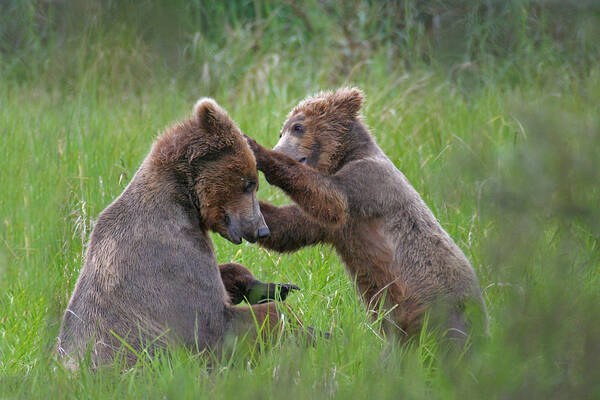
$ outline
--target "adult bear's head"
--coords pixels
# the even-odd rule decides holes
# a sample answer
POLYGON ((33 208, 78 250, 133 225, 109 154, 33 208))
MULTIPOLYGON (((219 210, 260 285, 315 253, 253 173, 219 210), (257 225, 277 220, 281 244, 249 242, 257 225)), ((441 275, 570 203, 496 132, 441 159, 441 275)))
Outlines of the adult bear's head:
POLYGON ((358 114, 361 108, 363 100, 363 93, 358 88, 341 88, 334 92, 322 92, 299 103, 290 113, 280 132, 280 139, 274 150, 325 173, 332 173, 339 168, 342 161, 350 146, 358 145, 351 134, 359 121, 358 114))
POLYGON ((191 202, 198 211, 201 223, 204 228, 218 233, 235 244, 240 244, 243 238, 250 242, 255 242, 258 238, 266 236, 270 233, 261 213, 256 195, 258 187, 258 178, 255 158, 238 128, 223 108, 212 98, 202 98, 196 103, 192 117, 170 129, 157 139, 152 152, 155 165, 167 171, 171 171, 186 192, 191 202))

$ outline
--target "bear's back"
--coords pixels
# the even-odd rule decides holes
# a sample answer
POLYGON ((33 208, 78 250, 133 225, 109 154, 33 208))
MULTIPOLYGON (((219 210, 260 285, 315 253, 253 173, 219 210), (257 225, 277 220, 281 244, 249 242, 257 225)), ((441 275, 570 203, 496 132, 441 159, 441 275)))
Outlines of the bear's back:
POLYGON ((186 220, 185 212, 176 205, 159 199, 147 208, 136 194, 135 185, 133 181, 125 192, 100 214, 91 235, 84 265, 64 317, 60 335, 60 345, 66 354, 77 353, 81 356, 90 346, 100 359, 111 359, 115 349, 121 347, 123 339, 134 348, 144 347, 140 340, 150 342, 160 337, 164 340, 173 339, 188 345, 208 346, 214 344, 221 335, 224 328, 225 289, 220 278, 210 239, 186 220), (209 329, 197 330, 198 322, 209 329))

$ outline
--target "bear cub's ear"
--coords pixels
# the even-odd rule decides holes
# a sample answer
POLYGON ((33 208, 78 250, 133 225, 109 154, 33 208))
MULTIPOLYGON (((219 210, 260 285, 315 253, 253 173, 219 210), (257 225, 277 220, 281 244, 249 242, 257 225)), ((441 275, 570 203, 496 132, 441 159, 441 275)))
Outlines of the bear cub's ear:
POLYGON ((359 89, 354 87, 355 88, 341 88, 336 91, 333 95, 333 103, 338 112, 342 113, 351 117, 356 117, 361 109, 364 98, 363 92, 359 89))
POLYGON ((212 98, 205 97, 198 100, 195 105, 193 114, 202 128, 210 135, 216 135, 221 136, 230 134, 234 128, 233 122, 225 110, 212 98))

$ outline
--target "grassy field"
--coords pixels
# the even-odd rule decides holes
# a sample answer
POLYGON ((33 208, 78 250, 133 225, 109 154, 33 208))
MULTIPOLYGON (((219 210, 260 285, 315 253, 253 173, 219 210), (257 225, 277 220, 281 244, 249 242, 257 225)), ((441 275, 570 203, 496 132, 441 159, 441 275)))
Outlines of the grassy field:
MULTIPOLYGON (((600 398, 600 309, 600 7, 599 3, 423 1, 389 2, 308 2, 234 1, 227 5, 196 1, 91 1, 57 2, 25 0, 0 3, 0 398, 203 398, 212 399, 423 398, 600 398), (261 280, 297 283, 302 289, 287 300, 305 322, 334 336, 308 349, 285 337, 251 360, 234 357, 207 367, 207 358, 181 348, 124 372, 114 368, 70 374, 51 357, 61 318, 83 262, 86 243, 97 215, 122 191, 149 150, 153 140, 165 127, 188 116, 197 97, 212 96, 226 108, 244 132, 272 148, 288 111, 306 95, 343 85, 357 85, 367 97, 363 115, 379 144, 412 183, 475 267, 491 316, 491 339, 460 360, 446 360, 429 331, 404 346, 387 341, 366 311, 333 248, 320 246, 283 256, 246 243, 237 246, 213 235, 218 261, 245 263, 261 280)), ((290 200, 263 180, 258 197, 282 205, 290 200)))

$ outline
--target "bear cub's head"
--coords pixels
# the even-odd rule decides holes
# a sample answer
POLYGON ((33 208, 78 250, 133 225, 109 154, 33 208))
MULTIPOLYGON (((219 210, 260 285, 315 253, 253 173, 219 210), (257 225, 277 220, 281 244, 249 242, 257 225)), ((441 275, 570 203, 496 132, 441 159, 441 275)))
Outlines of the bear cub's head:
POLYGON ((363 93, 358 88, 341 88, 334 92, 322 92, 299 103, 290 113, 280 132, 280 139, 273 151, 282 153, 302 163, 325 173, 331 173, 338 168, 349 141, 348 134, 358 120, 363 100, 363 93))
POLYGON ((160 170, 172 172, 185 189, 195 207, 198 211, 202 227, 217 233, 235 244, 240 244, 243 238, 250 242, 254 242, 270 233, 261 213, 256 194, 258 187, 258 177, 254 155, 239 129, 223 108, 212 98, 202 98, 196 103, 192 117, 164 133, 155 143, 152 153, 154 163, 160 170))

